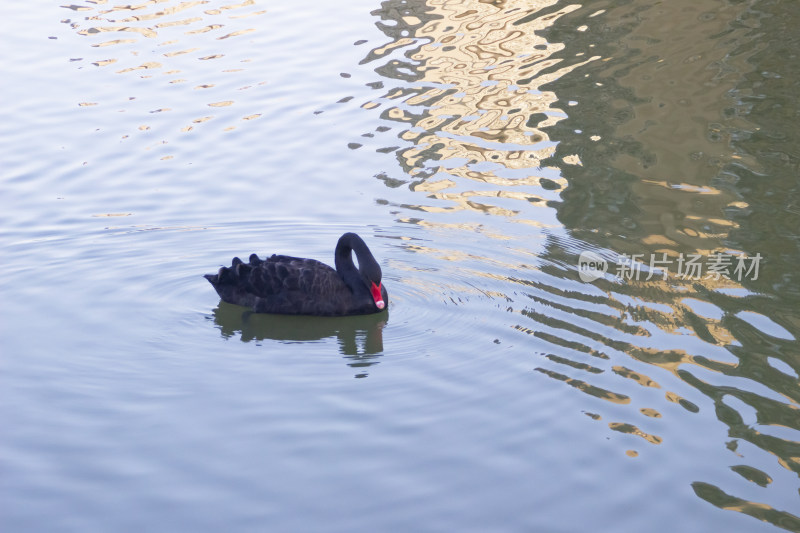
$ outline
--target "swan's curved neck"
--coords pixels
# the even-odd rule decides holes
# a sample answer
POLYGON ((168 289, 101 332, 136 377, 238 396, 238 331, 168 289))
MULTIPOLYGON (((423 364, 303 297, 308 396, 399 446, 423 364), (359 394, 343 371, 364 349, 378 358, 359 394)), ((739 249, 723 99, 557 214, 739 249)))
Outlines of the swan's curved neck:
POLYGON ((338 241, 335 252, 335 262, 336 270, 342 274, 348 271, 357 271, 352 258, 352 252, 355 251, 360 263, 362 259, 363 250, 368 250, 365 243, 356 235, 352 233, 346 233, 338 241))
POLYGON ((359 236, 353 233, 345 233, 338 241, 335 253, 335 265, 338 273, 352 289, 356 289, 355 284, 361 285, 366 289, 365 278, 380 284, 380 268, 366 244, 359 236), (352 252, 355 252, 360 266, 357 270, 353 261, 352 252))

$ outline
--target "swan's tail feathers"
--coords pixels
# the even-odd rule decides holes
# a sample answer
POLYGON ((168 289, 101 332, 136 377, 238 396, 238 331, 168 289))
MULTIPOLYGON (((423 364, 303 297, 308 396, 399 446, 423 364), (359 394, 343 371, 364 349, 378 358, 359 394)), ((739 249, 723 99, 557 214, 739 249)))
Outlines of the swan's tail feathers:
POLYGON ((239 303, 237 293, 243 284, 240 281, 240 272, 241 268, 247 266, 240 262, 231 267, 221 267, 217 274, 206 274, 204 276, 211 284, 222 300, 231 303, 239 303))
POLYGON ((236 276, 232 268, 226 267, 221 267, 216 274, 205 274, 204 276, 214 287, 218 289, 220 285, 233 282, 236 276))
POLYGON ((256 265, 261 262, 254 253, 250 258, 249 264, 244 262, 238 257, 234 257, 230 267, 221 267, 217 274, 207 274, 203 276, 216 288, 224 284, 232 284, 237 282, 242 278, 246 278, 250 271, 252 266, 256 265))
POLYGON ((208 280, 223 299, 227 299, 229 291, 234 291, 238 288, 246 287, 250 286, 249 278, 253 267, 251 264, 245 263, 235 256, 230 267, 221 267, 216 274, 205 274, 204 277, 208 280))

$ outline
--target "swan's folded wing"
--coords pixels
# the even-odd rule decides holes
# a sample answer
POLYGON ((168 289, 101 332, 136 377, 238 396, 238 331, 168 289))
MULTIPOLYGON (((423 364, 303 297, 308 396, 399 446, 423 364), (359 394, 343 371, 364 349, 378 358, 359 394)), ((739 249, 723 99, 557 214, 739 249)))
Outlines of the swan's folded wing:
POLYGON ((369 312, 356 302, 353 294, 336 270, 316 260, 277 255, 261 260, 254 253, 246 263, 235 257, 230 267, 222 267, 216 275, 206 275, 223 301, 248 307, 257 312, 286 314, 327 315, 333 316, 369 312))

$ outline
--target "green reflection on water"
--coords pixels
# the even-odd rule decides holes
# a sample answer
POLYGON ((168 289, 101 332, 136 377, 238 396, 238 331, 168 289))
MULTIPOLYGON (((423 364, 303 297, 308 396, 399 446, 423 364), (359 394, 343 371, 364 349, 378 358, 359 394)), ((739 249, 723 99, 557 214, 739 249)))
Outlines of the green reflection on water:
POLYGON ((330 338, 336 339, 341 354, 348 361, 348 365, 361 371, 354 377, 367 377, 364 369, 379 362, 379 357, 383 355, 383 342, 382 331, 388 321, 388 311, 372 315, 345 317, 306 317, 258 314, 239 306, 221 302, 213 311, 213 320, 220 330, 221 335, 227 338, 238 336, 245 342, 256 342, 270 339, 288 343, 297 342, 320 341, 330 338))

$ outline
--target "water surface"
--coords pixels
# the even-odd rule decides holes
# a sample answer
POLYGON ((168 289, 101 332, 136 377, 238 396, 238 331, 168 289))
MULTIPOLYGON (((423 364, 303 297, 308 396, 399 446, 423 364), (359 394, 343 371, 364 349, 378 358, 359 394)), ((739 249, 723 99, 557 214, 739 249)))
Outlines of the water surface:
POLYGON ((800 343, 798 145, 797 9, 784 1, 542 2, 351 1, 326 10, 314 3, 160 1, 126 5, 99 0, 60 6, 40 1, 7 7, 2 92, 2 326, 0 519, 7 531, 273 530, 278 531, 583 531, 800 531, 800 343), (317 320, 260 316, 221 302, 201 275, 250 252, 309 256, 332 264, 334 243, 347 230, 362 234, 381 264, 391 301, 387 315, 317 320), (588 280, 578 263, 590 253, 607 269, 588 280))

